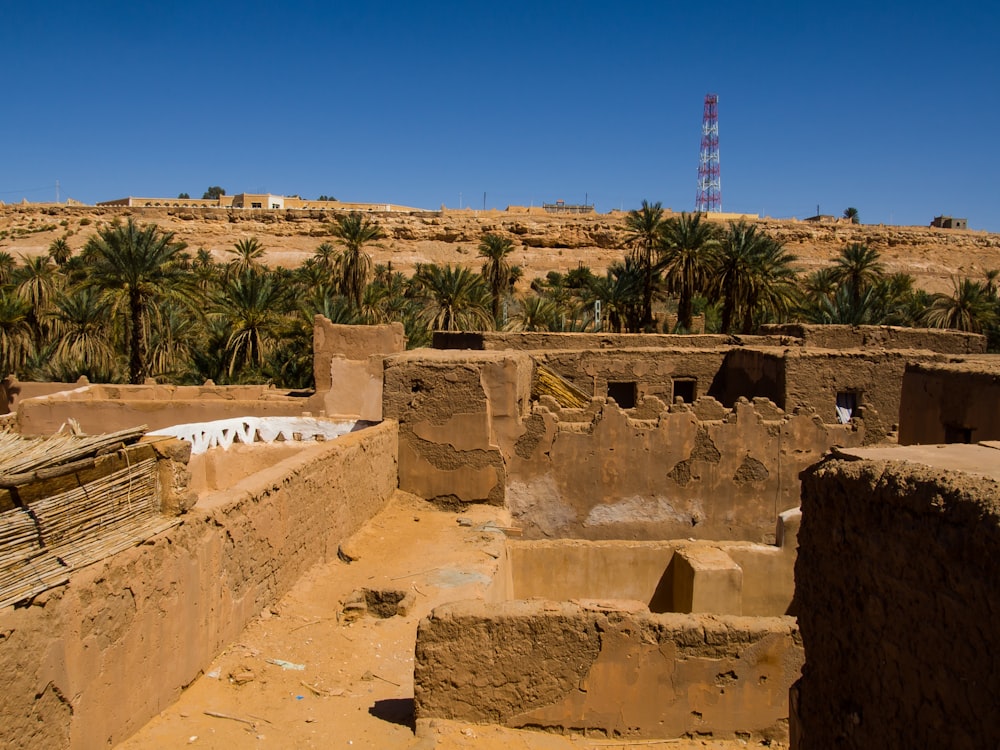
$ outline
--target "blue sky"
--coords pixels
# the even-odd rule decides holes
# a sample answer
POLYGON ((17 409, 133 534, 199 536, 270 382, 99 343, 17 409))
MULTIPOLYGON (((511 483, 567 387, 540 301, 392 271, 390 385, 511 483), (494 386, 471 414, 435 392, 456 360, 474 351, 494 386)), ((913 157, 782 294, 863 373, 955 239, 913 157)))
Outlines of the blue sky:
POLYGON ((383 201, 426 208, 465 205, 495 207, 556 201, 593 202, 598 211, 635 207, 645 198, 680 211, 694 207, 703 97, 718 93, 723 210, 800 217, 857 207, 865 223, 926 224, 939 213, 968 217, 971 228, 1000 232, 1000 5, 985 2, 801 3, 620 3, 188 2, 0 2, 0 201, 53 200, 58 179, 61 194, 89 203, 127 196, 199 196, 210 184, 241 192, 335 196, 347 201, 383 201))

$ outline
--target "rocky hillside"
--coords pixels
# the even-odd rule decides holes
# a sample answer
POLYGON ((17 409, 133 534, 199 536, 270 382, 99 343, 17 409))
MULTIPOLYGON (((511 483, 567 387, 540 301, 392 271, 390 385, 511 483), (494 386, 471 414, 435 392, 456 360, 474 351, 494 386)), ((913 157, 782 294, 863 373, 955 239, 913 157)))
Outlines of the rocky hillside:
MULTIPOLYGON (((373 253, 377 263, 392 263, 393 268, 410 273, 418 263, 455 263, 478 269, 476 245, 484 232, 499 232, 513 237, 518 247, 514 260, 525 268, 524 283, 551 270, 566 271, 583 262, 598 272, 620 257, 624 234, 622 213, 578 216, 553 216, 464 211, 443 213, 431 212, 416 214, 388 213, 376 215, 389 237, 373 253)), ((310 256, 318 244, 329 239, 329 214, 317 211, 263 211, 175 208, 124 208, 38 204, 0 205, 0 251, 29 256, 44 253, 52 241, 63 236, 76 251, 101 224, 130 215, 172 231, 192 249, 206 248, 221 260, 237 240, 255 235, 267 247, 269 264, 294 267, 310 256)), ((863 242, 879 251, 889 272, 902 271, 915 275, 918 285, 931 291, 949 290, 953 275, 980 278, 990 269, 1000 269, 1000 235, 982 232, 878 225, 821 224, 763 219, 760 224, 798 256, 797 265, 806 272, 824 266, 848 243, 863 242)))

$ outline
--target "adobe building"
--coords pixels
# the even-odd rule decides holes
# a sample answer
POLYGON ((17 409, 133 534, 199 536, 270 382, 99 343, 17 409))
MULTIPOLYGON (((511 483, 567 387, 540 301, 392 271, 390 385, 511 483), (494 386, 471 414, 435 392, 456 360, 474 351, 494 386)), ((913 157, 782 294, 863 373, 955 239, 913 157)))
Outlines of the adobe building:
MULTIPOLYGON (((440 348, 406 351, 401 327, 340 327, 318 317, 314 331, 315 394, 255 388, 75 385, 71 392, 16 398, 8 429, 42 433, 72 417, 88 431, 113 420, 141 425, 200 415, 207 422, 181 425, 189 439, 154 434, 110 457, 97 451, 82 465, 43 465, 5 479, 14 488, 0 534, 36 546, 62 532, 60 509, 72 498, 85 513, 90 499, 70 486, 78 475, 119 488, 103 501, 120 510, 124 531, 147 528, 142 544, 113 545, 91 524, 69 542, 98 556, 76 569, 52 568, 58 588, 24 595, 28 606, 0 606, 0 683, 9 699, 0 737, 12 744, 85 747, 121 741, 173 700, 245 625, 290 588, 313 564, 336 557, 342 541, 382 510, 397 487, 453 511, 483 502, 506 509, 512 526, 480 530, 502 541, 490 555, 494 572, 482 600, 445 603, 420 622, 415 643, 415 717, 589 733, 620 740, 691 736, 779 741, 825 732, 788 707, 789 690, 807 664, 798 694, 819 722, 875 724, 811 682, 851 641, 834 639, 826 653, 809 645, 827 638, 830 607, 870 607, 851 578, 835 604, 815 581, 800 595, 792 572, 862 569, 839 542, 851 538, 865 555, 894 554, 890 573, 864 572, 889 594, 893 575, 917 585, 920 563, 866 530, 893 521, 861 492, 827 505, 854 503, 839 520, 822 516, 810 499, 798 510, 801 485, 826 502, 831 479, 813 489, 808 470, 830 452, 863 458, 907 429, 901 410, 907 373, 983 363, 984 337, 881 327, 773 327, 754 337, 491 333, 436 337, 440 348), (352 419, 351 431, 329 438, 285 420, 332 421, 352 419), (140 457, 149 477, 143 503, 130 503, 140 457), (73 624, 101 620, 115 625, 105 637, 73 624), (57 479, 59 492, 25 489, 57 479), (802 562, 805 535, 818 562, 802 562)), ((944 542, 911 528, 899 544, 952 555, 984 503, 958 501, 944 542)), ((5 563, 0 581, 21 582, 18 566, 45 551, 28 547, 5 563)), ((893 706, 889 672, 871 694, 872 706, 893 706)), ((920 501, 930 524, 941 508, 930 489, 920 501)), ((942 597, 952 591, 951 562, 943 566, 942 597)), ((944 600, 942 622, 952 622, 958 610, 944 600)), ((925 597, 907 615, 938 605, 925 597)))

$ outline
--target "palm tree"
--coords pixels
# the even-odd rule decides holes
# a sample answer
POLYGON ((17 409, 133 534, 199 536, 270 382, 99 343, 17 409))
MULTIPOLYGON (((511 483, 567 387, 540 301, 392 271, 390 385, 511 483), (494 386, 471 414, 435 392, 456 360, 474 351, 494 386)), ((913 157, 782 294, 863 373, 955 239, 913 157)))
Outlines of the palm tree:
POLYGON ((641 328, 641 321, 644 269, 632 258, 626 258, 624 263, 616 262, 609 267, 604 277, 597 277, 591 285, 588 302, 601 301, 602 311, 612 329, 619 334, 624 330, 628 332, 638 332, 641 328))
POLYGON ((230 378, 246 370, 260 370, 277 340, 278 329, 286 303, 286 298, 274 275, 254 269, 250 269, 227 280, 213 305, 213 312, 225 320, 230 332, 225 348, 228 360, 227 372, 230 378))
POLYGON ((420 266, 414 277, 417 298, 423 305, 422 316, 432 330, 455 331, 489 329, 493 321, 489 312, 490 294, 482 277, 465 268, 448 265, 429 264, 420 266))
POLYGON ((372 269, 372 258, 365 250, 366 245, 378 243, 385 235, 379 224, 358 212, 352 212, 345 215, 336 215, 336 222, 332 227, 332 233, 344 248, 339 259, 340 283, 340 291, 349 299, 356 309, 361 310, 364 289, 368 282, 372 269))
POLYGON ((108 310, 99 292, 91 287, 79 287, 68 293, 61 294, 55 299, 51 315, 57 336, 54 356, 70 369, 74 367, 78 370, 77 375, 84 374, 98 382, 113 382, 115 374, 117 357, 108 324, 108 310))
POLYGON ((758 246, 766 240, 765 236, 758 233, 756 226, 741 220, 737 222, 731 222, 722 240, 716 260, 715 274, 710 291, 712 295, 722 301, 721 333, 730 333, 735 323, 741 320, 746 308, 746 304, 751 295, 752 269, 755 254, 759 253, 758 246))
POLYGON ((47 330, 46 320, 56 294, 60 286, 61 278, 47 254, 30 258, 23 257, 23 264, 15 269, 13 280, 15 293, 29 308, 27 319, 32 332, 33 344, 36 349, 41 347, 46 336, 47 330))
POLYGON ((930 328, 944 328, 977 333, 982 333, 984 329, 997 321, 995 302, 991 298, 984 284, 967 278, 953 280, 954 291, 952 295, 941 293, 933 295, 931 305, 924 313, 923 322, 930 328))
POLYGON ((0 286, 6 286, 11 280, 17 263, 11 254, 5 251, 0 251, 0 286))
POLYGON ((66 239, 62 237, 53 241, 48 248, 48 256, 60 267, 64 266, 68 261, 72 255, 72 251, 66 239))
POLYGON ((229 274, 239 276, 251 270, 256 270, 262 268, 262 262, 265 252, 265 248, 256 237, 242 239, 236 242, 233 248, 225 250, 231 257, 227 264, 227 270, 229 274))
POLYGON ((541 296, 532 294, 526 297, 522 302, 520 311, 512 318, 510 326, 512 330, 523 331, 545 331, 556 330, 556 324, 558 313, 558 308, 552 301, 541 296))
POLYGON ((637 210, 631 210, 625 219, 626 243, 632 246, 632 256, 642 271, 642 287, 641 328, 652 328, 652 301, 654 281, 654 269, 653 256, 660 239, 661 226, 663 222, 663 211, 661 203, 650 204, 644 199, 641 208, 637 210))
POLYGON ((719 247, 718 232, 714 226, 702 220, 702 214, 689 214, 685 212, 678 217, 674 217, 664 222, 661 229, 661 265, 665 271, 668 289, 678 295, 678 330, 691 331, 693 319, 693 298, 704 291, 715 260, 715 255, 719 247))
POLYGON ((174 232, 162 232, 154 223, 140 226, 130 217, 124 225, 118 222, 102 228, 87 241, 83 252, 89 271, 85 284, 112 294, 119 293, 124 296, 129 382, 136 384, 142 383, 147 375, 147 327, 151 307, 169 299, 178 299, 190 304, 194 291, 192 277, 174 262, 186 246, 183 242, 174 241, 174 232))
POLYGON ((31 330, 28 321, 29 306, 13 293, 0 291, 0 377, 5 377, 18 371, 25 359, 31 346, 31 330))
POLYGON ((849 284, 852 290, 852 302, 856 307, 860 303, 860 299, 865 290, 876 283, 883 276, 884 268, 880 261, 880 256, 878 252, 863 244, 853 243, 844 248, 837 259, 832 270, 832 279, 839 284, 849 284))
POLYGON ((511 285, 512 267, 508 259, 513 250, 514 245, 511 239, 492 233, 484 234, 478 247, 479 256, 485 259, 481 272, 490 290, 491 296, 491 311, 496 325, 501 326, 500 313, 501 300, 509 293, 511 285))
POLYGON ((844 210, 843 216, 849 220, 853 224, 859 224, 859 213, 857 208, 853 207, 849 207, 844 210))
POLYGON ((316 266, 332 275, 337 267, 338 259, 338 252, 334 245, 328 242, 322 242, 316 249, 311 259, 316 266))
POLYGON ((751 277, 750 292, 747 299, 742 332, 749 335, 763 322, 785 320, 798 303, 798 288, 796 282, 796 274, 791 265, 797 258, 785 250, 783 243, 765 235, 764 241, 757 244, 751 268, 751 277))

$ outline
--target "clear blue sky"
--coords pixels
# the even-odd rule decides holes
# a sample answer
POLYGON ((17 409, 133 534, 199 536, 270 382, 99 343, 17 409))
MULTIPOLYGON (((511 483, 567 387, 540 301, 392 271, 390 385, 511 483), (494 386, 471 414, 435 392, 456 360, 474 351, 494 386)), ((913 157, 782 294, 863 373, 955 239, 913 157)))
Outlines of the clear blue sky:
POLYGON ((865 223, 924 224, 939 213, 968 217, 971 228, 1000 232, 1000 6, 994 2, 702 3, 638 2, 624 3, 270 2, 0 2, 0 201, 53 200, 58 179, 61 195, 89 203, 127 196, 200 196, 210 184, 241 192, 335 196, 347 201, 383 201, 428 208, 457 205, 498 207, 563 200, 595 203, 598 211, 635 207, 645 198, 680 211, 694 208, 703 95, 718 93, 723 209, 784 217, 836 213, 855 205, 865 223))

